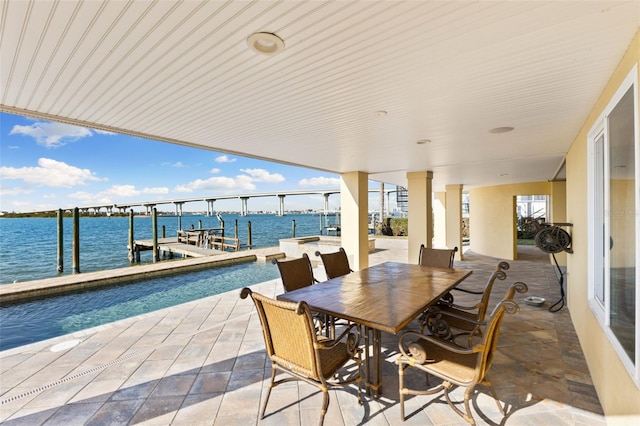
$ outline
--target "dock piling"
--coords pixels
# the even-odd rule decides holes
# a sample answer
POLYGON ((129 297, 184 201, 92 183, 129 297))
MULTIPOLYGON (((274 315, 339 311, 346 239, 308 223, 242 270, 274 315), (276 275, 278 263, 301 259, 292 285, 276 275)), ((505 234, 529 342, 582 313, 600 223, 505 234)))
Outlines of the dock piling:
POLYGON ((154 207, 152 210, 152 227, 153 249, 153 263, 156 263, 158 260, 158 244, 157 213, 157 209, 154 207))
POLYGON ((136 260, 135 254, 134 239, 134 214, 133 209, 130 209, 129 214, 129 230, 128 234, 129 254, 129 259, 130 263, 134 263, 136 260))
POLYGON ((80 273, 80 240, 79 217, 79 208, 75 207, 73 211, 73 230, 72 253, 72 270, 73 274, 80 273))
POLYGON ((63 235, 64 235, 63 228, 63 213, 62 209, 58 209, 57 214, 57 272, 62 273, 64 269, 64 258, 63 235))

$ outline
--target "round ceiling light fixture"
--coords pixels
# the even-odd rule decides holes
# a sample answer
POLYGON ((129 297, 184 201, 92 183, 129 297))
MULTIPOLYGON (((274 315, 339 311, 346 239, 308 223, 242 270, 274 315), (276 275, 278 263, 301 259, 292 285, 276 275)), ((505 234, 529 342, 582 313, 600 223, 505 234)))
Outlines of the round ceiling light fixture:
POLYGON ((506 126, 502 127, 497 127, 490 130, 489 131, 490 133, 497 134, 505 133, 510 132, 514 130, 514 127, 506 126))
POLYGON ((275 55, 285 50, 285 44, 283 40, 275 34, 266 32, 257 32, 250 35, 247 39, 247 45, 256 53, 267 55, 275 55))

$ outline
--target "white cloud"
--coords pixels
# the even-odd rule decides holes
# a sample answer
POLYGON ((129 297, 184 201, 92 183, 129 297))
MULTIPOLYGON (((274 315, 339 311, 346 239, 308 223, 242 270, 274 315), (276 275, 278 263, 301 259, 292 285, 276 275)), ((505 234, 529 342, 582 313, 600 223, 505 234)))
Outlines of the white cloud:
POLYGON ((78 191, 68 195, 69 198, 82 200, 82 201, 87 203, 95 201, 96 195, 85 191, 78 191))
POLYGON ((240 175, 235 178, 225 177, 212 177, 206 180, 200 179, 181 185, 176 186, 174 189, 175 192, 184 193, 190 193, 199 190, 225 192, 250 191, 255 189, 255 185, 253 185, 251 177, 240 175))
POLYGON ((164 167, 164 166, 178 168, 180 168, 193 167, 186 164, 181 161, 177 161, 173 162, 163 162, 159 164, 164 167))
MULTIPOLYGON (((266 170, 262 169, 241 169, 246 175, 237 175, 235 178, 222 176, 217 176, 206 179, 198 179, 175 187, 174 191, 180 193, 191 193, 197 191, 201 191, 229 193, 235 193, 252 191, 256 189, 255 182, 267 182, 271 183, 284 181, 285 179, 281 174, 275 173, 270 173, 266 170)), ((209 172, 214 173, 221 172, 216 167, 209 172)))
POLYGON ((116 135, 116 133, 108 131, 96 129, 94 129, 92 130, 99 134, 110 135, 116 135))
POLYGON ((155 187, 149 188, 145 187, 142 191, 143 194, 168 194, 169 192, 169 188, 165 187, 155 187))
POLYGON ((217 168, 212 168, 210 171, 210 173, 215 174, 220 173, 221 169, 217 168))
POLYGON ((215 162, 220 163, 229 163, 234 162, 237 160, 234 158, 230 158, 226 155, 222 155, 215 158, 215 162))
POLYGON ((54 148, 62 146, 70 142, 86 137, 92 136, 92 130, 85 128, 71 125, 63 123, 39 121, 29 125, 24 126, 20 125, 15 125, 10 132, 10 135, 19 134, 32 137, 39 144, 49 148, 54 148))
POLYGON ((83 191, 80 191, 70 194, 69 198, 81 200, 85 204, 110 204, 124 198, 128 198, 137 197, 144 194, 151 194, 155 195, 168 193, 169 189, 165 187, 145 188, 141 190, 137 189, 134 185, 126 184, 124 185, 114 185, 103 191, 96 193, 91 193, 83 191))
POLYGON ((340 185, 340 179, 331 177, 316 177, 308 179, 302 179, 297 183, 301 186, 318 186, 331 187, 335 187, 340 185))
POLYGON ((96 194, 96 197, 101 198, 108 198, 115 197, 126 198, 138 196, 141 194, 141 191, 136 189, 134 185, 127 184, 125 185, 114 185, 107 189, 96 194))
POLYGON ((11 196, 24 195, 29 194, 33 192, 33 189, 22 187, 7 188, 3 186, 1 187, 0 188, 0 196, 2 197, 11 196))
POLYGON ((241 169, 242 172, 246 173, 252 177, 254 181, 260 182, 264 182, 275 183, 284 181, 285 179, 281 174, 277 173, 273 174, 264 169, 241 169))
POLYGON ((23 167, 19 168, 9 167, 0 167, 0 179, 8 179, 21 180, 28 184, 35 185, 53 187, 71 187, 79 185, 84 185, 91 181, 106 181, 107 179, 97 177, 90 169, 82 169, 51 159, 41 157, 38 161, 38 167, 23 167))
POLYGON ((32 205, 27 201, 14 201, 11 203, 13 206, 20 207, 29 207, 32 205))

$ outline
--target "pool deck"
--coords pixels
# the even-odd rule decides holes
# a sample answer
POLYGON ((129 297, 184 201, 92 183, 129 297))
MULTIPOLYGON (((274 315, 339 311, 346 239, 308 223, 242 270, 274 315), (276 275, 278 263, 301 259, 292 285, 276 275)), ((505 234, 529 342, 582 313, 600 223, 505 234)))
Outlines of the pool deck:
MULTIPOLYGON (((290 383, 273 389, 265 420, 259 421, 259 407, 264 399, 270 376, 270 364, 266 356, 260 326, 251 301, 239 299, 239 291, 233 291, 49 340, 0 352, 0 421, 4 425, 238 425, 305 425, 318 423, 321 396, 317 389, 305 383, 290 383)), ((522 309, 518 315, 505 317, 496 354, 490 375, 500 399, 506 404, 506 418, 499 413, 486 388, 479 385, 471 401, 477 424, 552 425, 606 425, 605 419, 567 310, 551 313, 546 309, 559 298, 558 281, 546 256, 532 246, 519 249, 520 261, 511 261, 505 286, 519 280, 528 283, 529 294, 515 296, 522 309), (547 301, 543 307, 528 306, 521 300, 530 295, 545 297, 547 301)), ((467 425, 446 404, 441 395, 412 397, 405 402, 408 418, 403 424, 400 416, 397 382, 397 336, 383 333, 383 385, 380 399, 365 398, 364 405, 358 405, 354 389, 330 391, 331 401, 325 425, 373 424, 378 425, 467 425)), ((498 260, 466 251, 464 261, 456 261, 456 267, 469 268, 475 271, 464 284, 473 287, 481 287, 498 260)), ((370 255, 370 264, 392 261, 407 261, 406 239, 377 239, 376 251, 370 255)), ((272 280, 252 287, 254 291, 273 296, 282 292, 281 280, 272 280)), ((407 380, 424 386, 424 376, 407 373, 407 380)), ((501 282, 497 282, 492 302, 501 299, 501 282)), ((321 266, 313 271, 319 280, 324 276, 321 266)), ((417 329, 414 321, 408 328, 417 329)))

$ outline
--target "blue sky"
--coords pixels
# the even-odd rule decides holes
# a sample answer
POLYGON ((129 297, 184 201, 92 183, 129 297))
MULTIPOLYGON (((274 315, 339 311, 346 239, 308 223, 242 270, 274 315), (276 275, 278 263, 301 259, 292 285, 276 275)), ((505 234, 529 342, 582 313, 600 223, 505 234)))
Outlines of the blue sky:
MULTIPOLYGON (((107 204, 278 191, 339 188, 339 176, 334 174, 161 142, 9 114, 0 112, 0 211, 24 212, 107 204)), ((322 209, 324 205, 323 196, 290 196, 285 199, 285 210, 322 209)), ((248 205, 250 211, 276 211, 278 207, 277 197, 251 198, 248 205)), ((240 211, 240 200, 220 200, 215 202, 214 209, 220 211, 240 211)), ((206 211, 206 203, 188 203, 183 206, 184 211, 206 211)), ((339 208, 339 195, 332 195, 329 199, 330 209, 339 208)), ((158 205, 159 210, 174 211, 174 204, 158 205)), ((377 195, 370 197, 370 208, 377 209, 377 195)), ((369 187, 378 187, 374 182, 369 187)))

